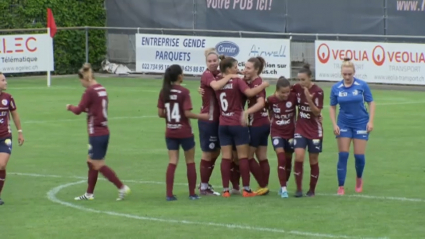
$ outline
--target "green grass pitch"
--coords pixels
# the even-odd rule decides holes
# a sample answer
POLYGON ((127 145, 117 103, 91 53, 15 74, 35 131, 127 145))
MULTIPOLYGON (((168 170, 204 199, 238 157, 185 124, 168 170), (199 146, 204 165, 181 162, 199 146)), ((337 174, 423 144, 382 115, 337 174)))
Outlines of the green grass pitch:
MULTIPOLYGON (((27 239, 122 238, 126 239, 151 238, 171 239, 282 238, 423 238, 425 234, 424 219, 425 193, 423 189, 424 163, 423 151, 425 131, 423 125, 425 101, 421 92, 373 90, 377 108, 374 131, 371 135, 366 155, 366 163, 364 192, 360 195, 354 193, 355 174, 353 154, 350 155, 346 189, 347 195, 341 197, 335 196, 337 188, 336 172, 337 148, 328 114, 328 106, 323 109, 325 134, 323 152, 320 156, 321 173, 315 198, 291 198, 284 200, 277 196, 278 185, 276 156, 270 146, 268 154, 271 166, 271 193, 267 196, 252 198, 233 197, 226 199, 219 197, 205 197, 197 201, 187 200, 186 168, 182 159, 176 171, 175 193, 180 200, 173 202, 165 202, 165 172, 168 160, 164 137, 165 122, 156 116, 158 93, 162 84, 161 80, 125 78, 98 78, 99 82, 107 88, 109 95, 109 115, 111 140, 106 161, 132 189, 132 193, 125 201, 116 202, 117 191, 108 181, 100 180, 97 185, 95 201, 75 202, 73 198, 82 194, 86 188, 87 134, 85 116, 76 116, 65 110, 65 104, 78 104, 84 90, 76 78, 54 78, 52 88, 45 87, 45 79, 10 79, 8 92, 14 96, 21 118, 26 141, 24 147, 18 147, 15 136, 13 153, 8 166, 8 176, 2 197, 7 203, 0 207, 0 239, 27 239)), ((195 112, 199 111, 201 100, 196 92, 199 82, 186 80, 183 84, 190 89, 195 112)), ((219 188, 221 182, 219 166, 212 175, 212 184, 219 188)), ((292 174, 288 188, 290 193, 294 192, 294 179, 292 174)), ((309 168, 306 164, 304 186, 308 186, 309 168)), ((195 136, 198 143, 198 131, 196 121, 192 120, 195 136)), ((196 155, 198 169, 201 153, 197 142, 196 155)), ((325 106, 329 101, 329 88, 325 87, 325 106)), ((274 91, 271 85, 268 95, 274 91)))

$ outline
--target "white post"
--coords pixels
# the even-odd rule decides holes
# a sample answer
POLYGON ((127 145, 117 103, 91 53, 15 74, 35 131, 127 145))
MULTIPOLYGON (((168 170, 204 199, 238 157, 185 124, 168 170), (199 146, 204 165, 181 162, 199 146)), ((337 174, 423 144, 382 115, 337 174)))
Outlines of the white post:
MULTIPOLYGON (((49 71, 47 71, 47 86, 50 87, 51 85, 51 72, 49 71)), ((50 28, 47 28, 47 33, 50 37, 50 28)))

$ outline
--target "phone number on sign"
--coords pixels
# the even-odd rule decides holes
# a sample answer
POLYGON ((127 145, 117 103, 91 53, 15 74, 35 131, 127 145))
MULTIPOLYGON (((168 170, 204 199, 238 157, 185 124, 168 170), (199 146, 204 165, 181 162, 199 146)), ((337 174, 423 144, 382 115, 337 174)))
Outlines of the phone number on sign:
MULTIPOLYGON (((142 70, 159 71, 164 71, 171 65, 165 64, 158 64, 142 63, 142 70)), ((200 73, 204 72, 206 68, 203 66, 187 66, 181 65, 181 68, 182 66, 184 72, 189 73, 189 72, 194 73, 200 73)))

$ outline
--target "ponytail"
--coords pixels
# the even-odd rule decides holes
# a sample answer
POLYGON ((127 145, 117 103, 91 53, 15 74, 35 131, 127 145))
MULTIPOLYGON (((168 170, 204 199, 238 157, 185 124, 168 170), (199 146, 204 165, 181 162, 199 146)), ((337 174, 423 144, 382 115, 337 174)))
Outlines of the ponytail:
POLYGON ((179 78, 179 76, 183 74, 183 71, 180 65, 174 64, 167 68, 164 74, 163 84, 161 92, 162 92, 163 101, 165 102, 169 102, 173 83, 177 81, 179 78))

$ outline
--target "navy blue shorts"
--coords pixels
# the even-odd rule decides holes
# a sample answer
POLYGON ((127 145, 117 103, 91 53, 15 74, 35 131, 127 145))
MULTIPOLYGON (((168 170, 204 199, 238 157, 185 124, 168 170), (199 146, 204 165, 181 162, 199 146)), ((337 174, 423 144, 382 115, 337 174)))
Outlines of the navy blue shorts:
POLYGON ((237 146, 242 145, 249 144, 250 140, 250 136, 248 127, 240 126, 226 126, 220 125, 219 128, 219 133, 220 143, 222 147, 225 146, 233 146, 231 145, 237 146))
POLYGON ((10 138, 3 138, 5 139, 0 139, 0 153, 4 153, 11 154, 12 150, 12 139, 10 138))
POLYGON ((104 135, 102 136, 93 136, 89 137, 89 147, 88 154, 91 160, 102 160, 105 158, 108 147, 109 141, 109 135, 104 135))
POLYGON ((321 153, 322 151, 322 139, 308 139, 299 134, 295 134, 294 139, 294 148, 301 148, 306 149, 308 146, 308 152, 311 153, 321 153))
POLYGON ((257 148, 257 147, 262 146, 267 146, 268 144, 268 140, 270 133, 270 125, 268 124, 266 125, 255 127, 249 127, 250 137, 250 146, 257 148))
POLYGON ((272 143, 275 150, 278 148, 283 148, 284 151, 289 153, 293 153, 294 151, 294 139, 285 139, 281 137, 273 137, 272 139, 272 143))
POLYGON ((220 149, 220 143, 218 134, 219 124, 218 122, 212 122, 202 121, 198 120, 198 125, 200 141, 201 148, 203 152, 212 152, 217 150, 220 149))
POLYGON ((192 137, 186 138, 166 138, 166 143, 168 151, 169 150, 179 150, 180 146, 182 147, 184 151, 187 151, 195 147, 195 143, 193 135, 192 137))

